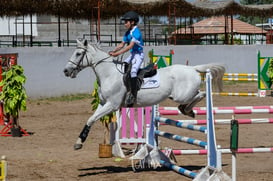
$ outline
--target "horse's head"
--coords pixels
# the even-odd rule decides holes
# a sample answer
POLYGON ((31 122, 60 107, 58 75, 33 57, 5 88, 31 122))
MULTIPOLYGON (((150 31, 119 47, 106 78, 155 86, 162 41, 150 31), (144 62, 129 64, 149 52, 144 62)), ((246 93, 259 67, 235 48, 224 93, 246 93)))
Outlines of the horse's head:
POLYGON ((83 40, 82 42, 78 40, 77 41, 77 47, 65 67, 64 72, 65 76, 68 76, 72 78, 75 78, 80 71, 85 68, 85 67, 94 65, 94 57, 96 52, 95 47, 89 44, 88 44, 87 40, 83 40))

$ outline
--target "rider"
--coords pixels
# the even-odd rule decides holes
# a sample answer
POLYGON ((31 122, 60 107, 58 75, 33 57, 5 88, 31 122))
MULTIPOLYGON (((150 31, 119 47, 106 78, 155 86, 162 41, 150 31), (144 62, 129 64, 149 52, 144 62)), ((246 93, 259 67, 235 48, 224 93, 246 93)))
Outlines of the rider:
POLYGON ((137 73, 144 59, 143 46, 144 45, 141 32, 137 25, 137 24, 139 20, 139 16, 136 12, 132 11, 129 11, 122 16, 121 20, 125 21, 124 22, 125 27, 128 29, 124 35, 122 41, 113 51, 109 52, 110 55, 115 57, 126 52, 130 50, 130 54, 128 58, 123 61, 129 64, 132 64, 131 73, 130 71, 131 79, 131 95, 133 95, 128 98, 127 97, 126 104, 131 107, 134 103, 136 99, 137 95, 137 73), (127 44, 125 48, 124 46, 127 44))

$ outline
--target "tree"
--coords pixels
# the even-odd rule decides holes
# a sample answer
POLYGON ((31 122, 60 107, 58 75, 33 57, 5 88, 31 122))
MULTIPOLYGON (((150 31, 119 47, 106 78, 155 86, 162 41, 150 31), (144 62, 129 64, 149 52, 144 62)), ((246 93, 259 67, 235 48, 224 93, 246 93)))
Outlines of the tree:
POLYGON ((240 0, 240 3, 244 5, 253 5, 268 4, 272 4, 273 0, 240 0))
MULTIPOLYGON (((250 24, 254 25, 260 23, 266 23, 267 21, 268 20, 261 17, 249 16, 245 17, 247 16, 240 16, 239 19, 250 24)), ((254 5, 269 4, 273 4, 273 0, 240 0, 240 4, 245 5, 254 5)))

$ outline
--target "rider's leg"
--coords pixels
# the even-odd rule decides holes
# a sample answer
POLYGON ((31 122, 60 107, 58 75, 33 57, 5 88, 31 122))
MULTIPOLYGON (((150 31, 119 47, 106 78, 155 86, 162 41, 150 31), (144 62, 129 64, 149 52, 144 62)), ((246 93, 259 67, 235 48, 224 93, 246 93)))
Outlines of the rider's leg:
POLYGON ((138 92, 137 87, 138 89, 137 84, 137 77, 132 77, 131 80, 131 92, 133 96, 134 100, 131 102, 135 102, 135 100, 137 96, 137 90, 138 92))
POLYGON ((143 61, 144 56, 142 52, 141 54, 136 54, 134 55, 134 59, 132 59, 131 77, 131 94, 130 98, 127 103, 130 106, 132 106, 136 100, 137 96, 138 87, 137 86, 137 73, 139 69, 140 68, 143 61))
POLYGON ((125 80, 124 81, 127 88, 127 91, 130 91, 131 89, 131 85, 129 81, 127 84, 127 80, 128 82, 130 77, 130 72, 127 72, 131 70, 132 66, 132 59, 135 57, 133 56, 135 55, 131 54, 122 62, 126 63, 124 64, 124 68, 125 78, 124 76, 125 80))

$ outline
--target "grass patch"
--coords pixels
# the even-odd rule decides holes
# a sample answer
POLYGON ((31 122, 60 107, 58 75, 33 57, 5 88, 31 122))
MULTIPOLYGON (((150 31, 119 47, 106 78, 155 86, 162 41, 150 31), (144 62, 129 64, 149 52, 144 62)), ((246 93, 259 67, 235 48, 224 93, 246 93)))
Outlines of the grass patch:
POLYGON ((63 96, 55 97, 40 99, 38 100, 42 100, 55 101, 67 102, 71 101, 80 100, 91 98, 91 94, 75 94, 73 95, 67 95, 63 96))

